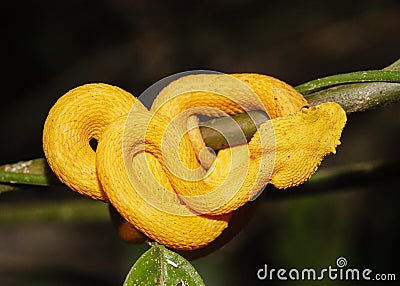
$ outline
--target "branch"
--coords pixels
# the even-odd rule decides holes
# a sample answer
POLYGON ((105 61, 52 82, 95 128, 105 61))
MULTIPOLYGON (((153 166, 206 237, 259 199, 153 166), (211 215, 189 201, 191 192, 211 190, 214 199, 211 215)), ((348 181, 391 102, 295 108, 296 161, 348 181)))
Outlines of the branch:
POLYGON ((6 184, 0 184, 0 194, 9 191, 17 190, 18 188, 15 184, 37 185, 44 186, 58 185, 62 183, 56 178, 44 158, 40 158, 27 161, 21 161, 16 163, 0 166, 0 181, 6 184))
MULTIPOLYGON (((312 105, 320 104, 326 102, 337 102, 344 108, 347 113, 359 112, 368 110, 383 106, 400 101, 400 84, 398 80, 397 83, 381 82, 366 83, 346 84, 333 87, 307 95, 306 98, 312 105)), ((397 61, 384 69, 383 74, 386 74, 386 71, 396 71, 400 74, 400 60, 397 61)))
POLYGON ((303 94, 305 96, 312 93, 335 86, 340 85, 351 83, 376 82, 392 82, 396 83, 400 82, 400 71, 371 70, 369 71, 362 71, 335 75, 317 79, 300 85, 296 86, 296 90, 303 94))

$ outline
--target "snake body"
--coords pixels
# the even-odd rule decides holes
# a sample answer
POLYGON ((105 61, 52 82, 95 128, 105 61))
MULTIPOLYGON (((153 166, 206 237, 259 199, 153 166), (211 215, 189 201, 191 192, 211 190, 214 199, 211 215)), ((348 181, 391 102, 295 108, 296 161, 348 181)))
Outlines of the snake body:
MULTIPOLYGON (((149 111, 131 94, 119 88, 105 84, 89 84, 77 87, 61 97, 51 109, 44 125, 43 138, 44 151, 50 167, 60 179, 73 190, 92 198, 110 202, 126 221, 148 237, 171 248, 182 250, 190 250, 204 247, 217 238, 229 225, 229 221, 236 210, 257 196, 260 190, 269 182, 281 189, 301 184, 315 172, 324 157, 335 150, 346 121, 345 111, 337 103, 328 103, 310 107, 304 97, 290 86, 272 77, 256 74, 210 75, 203 74, 183 77, 171 83, 161 91, 149 111), (220 150, 214 158, 211 154, 211 164, 202 164, 199 153, 205 147, 198 135, 197 115, 211 116, 232 115, 248 110, 265 110, 271 119, 261 125, 248 144, 220 150), (89 144, 92 139, 98 140, 97 150, 93 151, 89 144)), ((142 237, 134 231, 132 236, 142 237)))

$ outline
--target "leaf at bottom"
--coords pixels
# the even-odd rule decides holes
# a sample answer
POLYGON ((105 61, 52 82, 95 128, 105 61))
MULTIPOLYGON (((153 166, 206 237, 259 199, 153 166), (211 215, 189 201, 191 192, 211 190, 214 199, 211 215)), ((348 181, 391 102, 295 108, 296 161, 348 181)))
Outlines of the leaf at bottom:
POLYGON ((188 261, 178 254, 172 251, 167 249, 163 246, 155 243, 151 248, 140 257, 133 266, 128 274, 124 283, 124 286, 148 285, 177 286, 175 285, 184 286, 194 286, 205 285, 202 279, 196 270, 188 261))

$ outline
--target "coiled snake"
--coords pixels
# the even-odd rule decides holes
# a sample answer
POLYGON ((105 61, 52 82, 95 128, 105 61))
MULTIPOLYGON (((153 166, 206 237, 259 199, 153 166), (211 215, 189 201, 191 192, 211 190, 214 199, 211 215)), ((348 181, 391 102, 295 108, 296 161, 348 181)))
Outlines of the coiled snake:
POLYGON ((44 151, 50 166, 59 179, 72 189, 86 196, 111 203, 124 218, 139 231, 152 239, 169 247, 180 250, 190 250, 204 247, 217 238, 228 225, 232 214, 239 208, 256 197, 269 181, 280 189, 302 184, 313 174, 327 154, 334 153, 346 120, 345 111, 336 103, 327 103, 310 107, 304 97, 290 86, 272 77, 256 74, 200 74, 182 77, 174 81, 162 90, 149 110, 131 94, 117 87, 105 84, 87 84, 73 89, 60 98, 51 109, 44 125, 43 138, 44 151), (248 144, 220 150, 215 157, 205 146, 198 129, 198 115, 216 116, 237 114, 249 110, 264 110, 271 119, 262 124, 248 144), (94 152, 89 143, 93 138, 99 142, 94 152))

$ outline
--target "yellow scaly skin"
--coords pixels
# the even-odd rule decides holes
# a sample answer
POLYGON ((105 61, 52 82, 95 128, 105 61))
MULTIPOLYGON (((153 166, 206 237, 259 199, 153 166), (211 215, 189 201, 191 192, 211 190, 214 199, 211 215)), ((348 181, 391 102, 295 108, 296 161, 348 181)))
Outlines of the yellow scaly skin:
POLYGON ((337 103, 327 103, 308 108, 308 102, 294 88, 274 78, 256 74, 235 74, 230 76, 222 75, 194 75, 183 77, 169 84, 158 96, 149 112, 134 96, 118 88, 104 84, 89 84, 75 88, 59 99, 50 111, 44 127, 43 140, 45 154, 51 168, 60 179, 73 190, 90 197, 110 202, 123 218, 148 237, 171 248, 182 250, 190 250, 202 248, 217 238, 228 225, 233 212, 254 197, 269 181, 279 188, 286 188, 304 183, 316 170, 324 157, 335 150, 347 118, 344 111, 337 103), (220 150, 211 169, 203 168, 188 136, 181 133, 190 117, 199 114, 217 116, 225 113, 231 115, 251 109, 265 110, 272 119, 259 127, 249 144, 220 150), (156 207, 149 203, 130 177, 131 173, 140 173, 139 181, 147 186, 152 194, 161 185, 170 195, 156 207), (96 153, 88 146, 91 138, 99 140, 96 153), (182 179, 185 174, 198 179, 193 181, 182 179), (163 151, 163 144, 169 148, 163 151), (226 196, 233 189, 233 193, 226 196))

